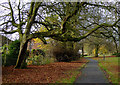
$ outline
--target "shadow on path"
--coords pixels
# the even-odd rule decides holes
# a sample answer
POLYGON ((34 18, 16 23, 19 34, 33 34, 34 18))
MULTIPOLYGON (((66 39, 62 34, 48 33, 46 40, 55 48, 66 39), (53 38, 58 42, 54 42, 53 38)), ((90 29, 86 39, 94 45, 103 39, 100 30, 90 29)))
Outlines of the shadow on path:
POLYGON ((81 76, 76 79, 75 84, 76 85, 86 84, 89 85, 110 85, 108 80, 105 76, 103 72, 98 65, 98 62, 95 60, 87 58, 89 60, 90 60, 88 64, 87 64, 85 68, 82 69, 82 73, 81 76))

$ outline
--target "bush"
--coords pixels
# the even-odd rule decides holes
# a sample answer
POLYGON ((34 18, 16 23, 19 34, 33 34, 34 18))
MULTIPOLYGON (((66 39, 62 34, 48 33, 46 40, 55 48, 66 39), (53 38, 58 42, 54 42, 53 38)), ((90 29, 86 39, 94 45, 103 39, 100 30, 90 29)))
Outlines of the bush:
POLYGON ((120 53, 115 53, 111 55, 115 55, 116 57, 120 57, 120 53))
POLYGON ((69 49, 65 49, 59 48, 56 47, 53 51, 53 54, 56 58, 58 62, 69 62, 75 60, 77 60, 80 56, 78 53, 73 50, 69 49))
POLYGON ((33 56, 38 55, 36 56, 41 55, 45 57, 45 52, 43 50, 39 49, 32 49, 31 53, 32 55, 33 56))
POLYGON ((10 52, 6 55, 6 66, 15 65, 18 57, 20 46, 20 41, 18 40, 16 40, 11 43, 10 44, 8 47, 8 51, 10 52))
POLYGON ((27 64, 29 65, 33 64, 31 65, 38 65, 47 64, 51 62, 51 59, 49 57, 45 57, 45 52, 43 50, 39 49, 32 49, 30 56, 27 60, 27 64))
POLYGON ((42 56, 38 55, 37 57, 37 55, 33 57, 29 57, 27 60, 27 65, 39 65, 48 64, 54 62, 54 59, 49 57, 44 57, 41 55, 42 56))

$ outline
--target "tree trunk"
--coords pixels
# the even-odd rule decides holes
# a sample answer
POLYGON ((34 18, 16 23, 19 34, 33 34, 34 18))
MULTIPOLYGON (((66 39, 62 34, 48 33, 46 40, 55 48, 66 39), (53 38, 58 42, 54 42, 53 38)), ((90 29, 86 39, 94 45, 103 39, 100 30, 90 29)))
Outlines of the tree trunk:
POLYGON ((114 37, 113 38, 115 44, 116 52, 117 54, 119 50, 118 47, 117 43, 114 37))
POLYGON ((99 47, 100 46, 96 45, 95 52, 95 57, 98 57, 98 53, 99 47))
POLYGON ((74 50, 74 42, 72 40, 70 43, 70 49, 73 50, 74 50))
POLYGON ((18 57, 16 64, 15 69, 20 69, 23 62, 26 56, 27 47, 27 43, 29 42, 22 43, 24 42, 21 42, 20 47, 20 49, 18 57))
POLYGON ((84 57, 84 45, 82 43, 82 57, 84 57))
POLYGON ((118 53, 119 49, 118 50, 118 46, 116 42, 117 41, 114 41, 116 50, 116 53, 118 53))

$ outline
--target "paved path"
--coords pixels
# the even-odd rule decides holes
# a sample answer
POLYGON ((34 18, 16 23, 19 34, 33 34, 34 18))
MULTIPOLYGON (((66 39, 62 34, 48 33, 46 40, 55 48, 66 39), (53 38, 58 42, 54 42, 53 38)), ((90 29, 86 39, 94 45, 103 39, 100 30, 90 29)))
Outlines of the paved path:
POLYGON ((86 67, 82 69, 82 73, 81 76, 76 79, 75 83, 76 85, 80 84, 80 85, 84 83, 85 85, 85 83, 93 85, 93 84, 96 85, 110 85, 109 82, 105 76, 103 72, 98 65, 98 62, 95 60, 87 58, 87 59, 91 61, 86 65, 86 67))

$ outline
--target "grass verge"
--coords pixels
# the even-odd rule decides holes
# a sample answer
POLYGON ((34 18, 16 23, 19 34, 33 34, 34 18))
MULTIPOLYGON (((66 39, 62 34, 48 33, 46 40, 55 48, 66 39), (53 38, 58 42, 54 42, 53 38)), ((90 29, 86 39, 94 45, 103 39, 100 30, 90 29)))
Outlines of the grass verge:
POLYGON ((73 84, 75 82, 76 78, 80 76, 81 73, 80 70, 85 67, 88 62, 89 61, 86 62, 80 67, 76 69, 74 69, 70 71, 69 71, 65 73, 69 76, 68 77, 60 79, 59 81, 56 81, 56 83, 69 83, 73 84))
POLYGON ((103 69, 101 70, 104 70, 106 76, 109 80, 109 81, 115 85, 120 85, 120 83, 119 79, 120 79, 118 75, 120 74, 118 73, 120 73, 118 69, 120 65, 117 63, 119 63, 118 59, 119 61, 120 57, 106 57, 106 58, 104 61, 103 58, 93 58, 93 59, 98 61, 99 62, 99 66, 103 69))

